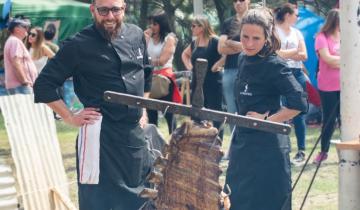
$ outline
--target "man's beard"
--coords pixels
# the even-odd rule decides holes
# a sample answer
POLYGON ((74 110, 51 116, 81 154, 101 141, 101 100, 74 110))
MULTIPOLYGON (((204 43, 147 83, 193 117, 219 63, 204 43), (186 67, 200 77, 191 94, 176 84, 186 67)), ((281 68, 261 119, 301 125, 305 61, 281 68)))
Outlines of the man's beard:
POLYGON ((111 29, 106 29, 105 24, 106 21, 104 20, 101 22, 95 19, 95 24, 97 28, 107 39, 112 40, 119 34, 119 28, 121 27, 121 23, 120 21, 115 23, 115 28, 111 29))

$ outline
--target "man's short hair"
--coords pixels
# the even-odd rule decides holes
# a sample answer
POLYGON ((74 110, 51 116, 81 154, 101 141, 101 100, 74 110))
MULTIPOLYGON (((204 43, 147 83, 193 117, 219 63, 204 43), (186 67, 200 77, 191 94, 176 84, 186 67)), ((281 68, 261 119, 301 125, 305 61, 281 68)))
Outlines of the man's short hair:
POLYGON ((45 40, 51 40, 55 37, 56 33, 56 26, 52 23, 51 23, 48 25, 47 26, 44 32, 44 36, 45 40))
POLYGON ((18 18, 12 18, 9 22, 8 26, 8 30, 11 32, 13 32, 15 27, 20 26, 27 28, 31 27, 29 26, 31 25, 29 20, 18 18))
MULTIPOLYGON (((96 0, 93 0, 91 1, 94 6, 96 4, 96 0)), ((123 3, 125 3, 125 0, 123 0, 123 3)))

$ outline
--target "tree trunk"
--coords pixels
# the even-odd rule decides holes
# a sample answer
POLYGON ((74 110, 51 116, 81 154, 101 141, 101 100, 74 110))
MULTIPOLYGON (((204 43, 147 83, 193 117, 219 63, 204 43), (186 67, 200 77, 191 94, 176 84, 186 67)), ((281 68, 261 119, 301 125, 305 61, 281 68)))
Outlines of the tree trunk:
MULTIPOLYGON (((341 10, 340 15, 341 36, 342 38, 341 47, 341 110, 341 141, 359 140, 360 128, 360 111, 359 107, 360 101, 360 82, 359 70, 360 62, 360 13, 360 5, 359 0, 345 0, 340 3, 341 10)), ((340 165, 339 163, 339 210, 355 210, 359 209, 360 203, 360 151, 352 150, 343 150, 339 152, 340 165)))
POLYGON ((218 15, 220 26, 221 26, 226 18, 225 14, 226 6, 223 1, 215 0, 214 1, 215 7, 218 15))
POLYGON ((140 14, 140 18, 139 25, 142 29, 145 29, 147 26, 148 11, 149 5, 147 0, 141 0, 140 14))
MULTIPOLYGON (((164 8, 163 8, 167 15, 168 15, 171 29, 174 32, 176 32, 176 27, 175 29, 176 23, 175 10, 184 2, 181 0, 176 1, 172 4, 173 1, 166 0, 162 0, 162 2, 164 6, 164 8)), ((179 37, 178 36, 178 41, 174 57, 174 66, 175 66, 177 70, 184 70, 184 65, 182 62, 181 58, 181 54, 184 48, 184 40, 183 40, 179 37)))

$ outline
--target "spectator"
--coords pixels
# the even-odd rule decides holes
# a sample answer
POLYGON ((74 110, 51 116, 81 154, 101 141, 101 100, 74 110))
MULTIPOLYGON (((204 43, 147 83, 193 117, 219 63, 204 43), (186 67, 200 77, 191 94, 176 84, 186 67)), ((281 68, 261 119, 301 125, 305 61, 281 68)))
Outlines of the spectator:
POLYGON ((33 61, 37 69, 37 70, 39 74, 49 59, 51 59, 54 55, 54 53, 45 43, 43 30, 39 27, 35 27, 30 30, 27 42, 27 47, 29 50, 33 61))
MULTIPOLYGON (((147 42, 147 48, 152 64, 154 68, 153 74, 158 74, 162 75, 166 77, 170 80, 169 90, 168 94, 157 99, 176 102, 181 104, 181 98, 178 87, 175 81, 175 76, 173 72, 173 64, 172 64, 176 47, 177 41, 176 35, 171 31, 170 25, 167 16, 164 11, 156 11, 149 17, 150 23, 150 27, 144 32, 147 42)), ((171 134, 176 127, 176 120, 173 113, 165 113, 165 118, 167 122, 169 134, 171 134)), ((154 110, 147 110, 149 121, 149 123, 153 124, 158 125, 158 111, 154 110)))
MULTIPOLYGON (((239 68, 235 83, 235 91, 237 110, 240 115, 276 122, 283 122, 288 120, 307 109, 307 102, 303 90, 284 61, 276 55, 276 51, 280 49, 280 40, 276 37, 274 19, 270 10, 262 9, 251 9, 243 18, 240 25, 240 36, 243 47, 243 52, 239 57, 239 68), (280 96, 284 96, 288 102, 285 107, 281 107, 280 96)), ((232 192, 230 196, 231 210, 291 210, 291 171, 289 158, 290 146, 290 140, 288 135, 276 134, 237 126, 230 154, 230 158, 226 176, 226 181, 232 192)))
POLYGON ((331 9, 328 13, 325 23, 316 38, 315 43, 315 49, 319 58, 319 70, 317 78, 319 92, 320 94, 322 109, 322 116, 323 120, 321 132, 321 150, 315 158, 314 163, 318 164, 327 159, 330 145, 330 140, 335 128, 336 123, 336 119, 340 120, 340 26, 339 9, 331 9))
POLYGON ((45 30, 44 33, 45 43, 56 55, 56 53, 59 49, 59 47, 58 45, 54 43, 54 38, 56 34, 56 28, 54 24, 49 24, 45 30))
MULTIPOLYGON (((186 47, 182 54, 182 60, 187 70, 197 70, 193 68, 197 59, 200 58, 206 59, 208 62, 208 67, 203 86, 204 96, 204 107, 209 109, 218 110, 222 110, 222 100, 223 96, 222 91, 222 76, 221 69, 223 65, 224 61, 219 53, 217 49, 218 43, 218 39, 209 22, 207 17, 202 15, 198 15, 193 18, 191 27, 192 35, 197 38, 192 41, 190 45, 186 47)), ((219 129, 221 124, 218 122, 214 122, 214 126, 219 129)), ((194 79, 192 82, 192 87, 194 84, 194 79)), ((222 139, 222 130, 220 135, 222 139)))
POLYGON ((5 44, 4 51, 5 83, 5 87, 9 95, 16 94, 30 94, 33 92, 32 89, 33 83, 37 76, 37 71, 35 66, 28 51, 25 46, 23 42, 24 38, 27 36, 29 27, 30 27, 30 22, 24 19, 14 18, 9 22, 8 29, 11 35, 10 35, 5 44))
POLYGON ((226 19, 222 26, 221 35, 219 39, 218 50, 220 54, 226 55, 226 60, 224 65, 223 82, 222 80, 224 98, 226 103, 227 111, 231 113, 236 113, 236 106, 234 98, 234 87, 235 77, 237 73, 238 67, 237 63, 238 57, 242 49, 242 45, 240 41, 240 37, 238 33, 238 27, 239 23, 244 15, 248 11, 250 0, 233 0, 233 6, 237 14, 227 19, 226 19))
MULTIPOLYGON (((281 43, 281 49, 276 52, 280 57, 284 58, 288 66, 293 73, 296 79, 300 84, 305 92, 306 90, 306 78, 304 73, 302 69, 303 61, 307 60, 307 53, 304 38, 301 32, 297 29, 292 26, 297 22, 298 16, 298 10, 296 5, 287 3, 275 9, 276 25, 276 31, 280 39, 281 43)), ((305 159, 305 142, 306 132, 305 113, 302 113, 293 118, 294 125, 298 151, 293 159, 294 163, 302 163, 305 159)), ((283 100, 284 103, 287 103, 286 100, 283 100)))
MULTIPOLYGON (((221 31, 221 35, 219 39, 218 49, 219 53, 226 56, 224 67, 224 71, 222 81, 223 92, 224 98, 226 104, 227 112, 234 113, 236 112, 236 107, 234 91, 234 85, 237 72, 238 68, 238 63, 237 63, 239 55, 242 50, 242 45, 240 41, 240 36, 238 33, 238 29, 239 23, 244 15, 248 10, 250 4, 250 0, 233 0, 233 6, 237 14, 229 18, 223 23, 221 31)), ((231 125, 230 126, 231 133, 233 130, 235 126, 231 125)), ((224 158, 228 158, 230 152, 227 152, 224 158)), ((231 150, 229 147, 229 151, 231 150)), ((230 145, 231 148, 231 142, 230 145)))

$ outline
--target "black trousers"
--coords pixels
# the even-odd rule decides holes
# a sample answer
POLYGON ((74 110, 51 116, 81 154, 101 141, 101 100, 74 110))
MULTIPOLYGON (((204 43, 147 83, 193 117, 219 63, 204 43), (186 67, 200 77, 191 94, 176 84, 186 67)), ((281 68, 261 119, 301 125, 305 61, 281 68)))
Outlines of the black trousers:
MULTIPOLYGON (((176 127, 176 120, 173 113, 167 112, 164 117, 165 117, 168 127, 169 134, 171 134, 176 127)), ((154 124, 154 125, 158 126, 158 111, 156 110, 151 110, 147 109, 148 119, 150 124, 154 124)), ((173 94, 173 90, 174 86, 173 83, 170 83, 169 92, 169 94, 159 99, 160 100, 162 100, 172 102, 173 94)))
POLYGON ((329 150, 330 144, 330 140, 335 129, 336 121, 336 119, 340 120, 340 91, 319 91, 321 100, 322 110, 322 116, 323 120, 322 129, 321 147, 321 151, 326 152, 330 151, 329 150))

